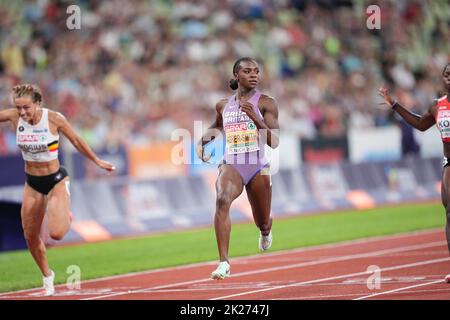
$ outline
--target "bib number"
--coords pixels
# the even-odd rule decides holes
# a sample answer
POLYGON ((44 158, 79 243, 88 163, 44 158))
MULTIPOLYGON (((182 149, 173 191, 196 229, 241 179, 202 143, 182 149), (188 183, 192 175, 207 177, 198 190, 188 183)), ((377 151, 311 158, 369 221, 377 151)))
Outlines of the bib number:
POLYGON ((226 138, 226 150, 227 154, 236 154, 252 152, 259 150, 259 142, 258 131, 255 124, 252 122, 244 123, 232 125, 225 126, 226 138))
POLYGON ((442 139, 445 139, 450 138, 450 110, 443 110, 439 112, 437 120, 437 125, 441 134, 442 139))

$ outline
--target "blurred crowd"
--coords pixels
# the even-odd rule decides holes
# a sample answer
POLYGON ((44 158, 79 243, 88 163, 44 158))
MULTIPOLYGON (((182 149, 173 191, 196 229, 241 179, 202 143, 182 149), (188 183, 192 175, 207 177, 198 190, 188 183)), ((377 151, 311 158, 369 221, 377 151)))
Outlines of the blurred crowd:
MULTIPOLYGON (((263 70, 260 89, 278 100, 281 129, 303 138, 340 137, 351 129, 364 130, 370 127, 392 125, 395 120, 385 106, 380 106, 377 89, 385 83, 400 101, 418 113, 423 112, 442 91, 441 71, 450 60, 450 6, 447 0, 424 1, 410 0, 383 1, 279 0, 130 0, 58 1, 39 0, 35 1, 0 1, 0 108, 11 107, 10 92, 13 85, 25 82, 38 84, 43 91, 45 105, 64 114, 75 128, 94 149, 169 140, 174 128, 186 128, 192 131, 194 121, 203 121, 205 127, 214 120, 215 102, 234 93, 228 87, 234 61, 243 56, 251 56, 259 61, 263 70), (75 3, 81 8, 81 30, 69 30, 66 24, 68 6, 75 3), (366 22, 371 15, 365 12, 369 4, 378 4, 381 10, 381 29, 368 29, 366 22)), ((0 155, 17 151, 14 134, 8 126, 0 125, 0 155)))

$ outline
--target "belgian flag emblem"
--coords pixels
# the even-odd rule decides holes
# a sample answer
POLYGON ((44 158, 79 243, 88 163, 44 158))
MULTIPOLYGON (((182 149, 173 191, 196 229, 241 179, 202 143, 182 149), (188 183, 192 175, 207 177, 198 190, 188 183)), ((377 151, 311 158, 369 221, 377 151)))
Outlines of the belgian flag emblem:
POLYGON ((58 151, 59 143, 58 141, 54 141, 52 142, 47 145, 48 147, 49 152, 53 152, 58 151))

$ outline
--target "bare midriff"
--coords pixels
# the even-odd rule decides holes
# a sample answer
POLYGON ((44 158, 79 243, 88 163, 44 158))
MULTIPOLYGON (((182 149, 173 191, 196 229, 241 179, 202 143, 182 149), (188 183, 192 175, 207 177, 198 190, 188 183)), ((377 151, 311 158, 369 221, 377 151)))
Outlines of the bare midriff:
POLYGON ((25 161, 25 172, 30 175, 37 176, 44 176, 52 174, 58 171, 60 167, 60 164, 58 159, 57 159, 46 162, 37 162, 25 161))

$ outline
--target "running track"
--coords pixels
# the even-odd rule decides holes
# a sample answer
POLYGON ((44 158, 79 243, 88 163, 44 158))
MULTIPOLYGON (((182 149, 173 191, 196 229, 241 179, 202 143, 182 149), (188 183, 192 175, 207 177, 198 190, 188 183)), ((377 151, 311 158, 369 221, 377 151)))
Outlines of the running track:
POLYGON ((57 286, 55 297, 41 297, 38 289, 4 293, 0 294, 0 300, 9 299, 75 299, 92 300, 109 299, 134 300, 138 299, 171 300, 225 300, 229 299, 250 300, 270 300, 353 299, 357 300, 370 299, 437 299, 450 300, 450 284, 445 283, 443 279, 450 271, 450 259, 447 248, 443 229, 372 238, 329 245, 269 253, 231 259, 231 277, 221 281, 211 280, 207 277, 216 266, 216 262, 211 262, 123 275, 92 280, 82 282, 80 290, 69 290, 65 285, 57 286), (370 282, 372 289, 368 288, 367 279, 376 277, 373 271, 366 271, 371 265, 379 266, 379 289, 376 282, 370 282))

